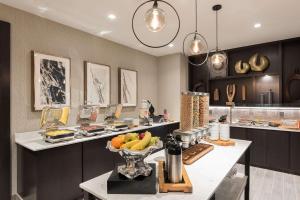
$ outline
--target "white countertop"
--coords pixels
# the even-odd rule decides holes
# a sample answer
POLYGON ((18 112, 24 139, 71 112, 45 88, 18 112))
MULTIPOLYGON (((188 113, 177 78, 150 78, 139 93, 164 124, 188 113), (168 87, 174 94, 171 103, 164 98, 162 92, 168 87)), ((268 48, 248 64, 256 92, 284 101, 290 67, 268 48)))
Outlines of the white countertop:
POLYGON ((157 127, 172 124, 179 123, 176 121, 174 122, 155 123, 151 126, 140 126, 132 129, 124 130, 126 131, 112 132, 107 134, 94 136, 90 137, 85 137, 68 141, 53 144, 44 141, 43 138, 40 133, 42 131, 37 131, 18 133, 15 134, 15 143, 24 147, 32 151, 39 151, 63 146, 68 145, 84 142, 93 140, 107 137, 121 134, 143 130, 157 127))
MULTIPOLYGON (((236 146, 225 147, 219 146, 215 146, 214 150, 210 152, 206 155, 191 165, 185 165, 186 170, 189 177, 193 186, 193 193, 190 194, 186 193, 158 193, 155 195, 141 195, 107 194, 107 180, 111 172, 102 175, 81 184, 80 183, 80 188, 93 195, 98 198, 105 200, 120 200, 124 199, 129 200, 195 200, 208 200, 214 193, 228 173, 239 159, 244 153, 250 145, 252 143, 250 141, 240 140, 236 140, 236 146)), ((159 159, 164 159, 164 151, 160 151, 148 157, 147 160, 149 162, 154 162, 159 159)))
POLYGON ((276 127, 264 126, 256 126, 242 125, 234 123, 233 122, 230 126, 232 127, 243 128, 258 129, 269 130, 281 131, 294 132, 299 132, 300 134, 300 129, 289 129, 276 127))

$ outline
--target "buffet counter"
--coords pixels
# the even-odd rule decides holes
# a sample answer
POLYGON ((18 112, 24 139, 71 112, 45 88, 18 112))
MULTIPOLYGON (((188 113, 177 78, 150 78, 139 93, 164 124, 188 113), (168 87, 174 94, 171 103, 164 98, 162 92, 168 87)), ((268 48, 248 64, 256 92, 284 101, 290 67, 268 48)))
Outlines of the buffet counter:
POLYGON ((231 122, 230 127, 240 128, 255 129, 268 130, 279 131, 292 132, 296 132, 300 133, 300 129, 294 129, 282 128, 278 127, 264 126, 248 125, 242 125, 238 123, 232 123, 231 122))
POLYGON ((149 131, 155 136, 163 138, 169 133, 179 128, 179 122, 171 122, 169 123, 162 123, 151 126, 143 126, 131 129, 125 131, 113 132, 109 134, 83 138, 54 144, 48 143, 44 141, 39 131, 20 133, 16 133, 15 137, 15 141, 17 145, 17 175, 18 182, 17 193, 24 199, 38 200, 69 199, 82 199, 83 193, 79 186, 79 184, 92 178, 111 171, 116 166, 124 161, 121 156, 106 149, 107 141, 116 135, 131 132, 135 132, 139 133, 149 131))
MULTIPOLYGON (((89 141, 107 137, 113 136, 130 132, 133 132, 146 130, 152 128, 169 125, 173 124, 177 124, 180 122, 175 121, 173 122, 155 123, 151 126, 141 126, 126 130, 125 131, 111 132, 99 135, 88 137, 76 138, 73 140, 63 142, 55 143, 49 143, 44 141, 40 131, 25 132, 21 133, 16 133, 15 136, 15 143, 26 148, 32 151, 39 151, 57 147, 59 147, 89 141)), ((75 129, 75 127, 66 127, 70 129, 75 129)))

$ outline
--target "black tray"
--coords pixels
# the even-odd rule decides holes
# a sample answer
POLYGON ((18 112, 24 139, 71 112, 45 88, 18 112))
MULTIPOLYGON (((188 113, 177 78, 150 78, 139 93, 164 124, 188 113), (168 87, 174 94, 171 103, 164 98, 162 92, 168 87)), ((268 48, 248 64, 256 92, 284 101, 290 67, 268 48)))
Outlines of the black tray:
POLYGON ((156 168, 156 165, 151 163, 150 166, 152 167, 152 171, 150 176, 146 177, 142 176, 140 176, 132 180, 129 179, 122 175, 117 172, 117 168, 114 169, 107 181, 107 193, 110 194, 156 194, 157 192, 156 168))

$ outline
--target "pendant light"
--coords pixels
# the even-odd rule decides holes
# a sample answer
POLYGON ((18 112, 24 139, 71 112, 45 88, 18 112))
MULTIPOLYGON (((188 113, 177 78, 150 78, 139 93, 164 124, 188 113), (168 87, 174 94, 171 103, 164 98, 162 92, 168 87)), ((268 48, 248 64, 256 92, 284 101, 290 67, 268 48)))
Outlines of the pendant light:
POLYGON ((214 54, 210 56, 209 61, 211 66, 216 69, 220 69, 225 65, 223 64, 227 64, 228 60, 227 56, 225 52, 219 49, 218 44, 218 11, 222 9, 222 5, 218 4, 212 7, 212 10, 216 12, 216 48, 214 54))
POLYGON ((197 4, 197 0, 195 0, 195 31, 188 34, 186 36, 184 39, 183 44, 183 53, 188 59, 188 62, 193 65, 196 66, 200 66, 204 64, 207 61, 209 52, 208 49, 208 45, 206 40, 204 36, 199 33, 198 32, 198 17, 197 4), (204 59, 203 61, 199 63, 193 61, 188 57, 193 56, 198 56, 200 55, 204 55, 204 59))
POLYGON ((165 21, 165 11, 160 8, 158 8, 158 5, 157 0, 155 0, 152 8, 147 11, 145 15, 145 20, 147 28, 152 32, 158 32, 162 30, 165 26, 166 22, 165 21))
POLYGON ((148 0, 137 7, 133 15, 132 20, 132 30, 136 39, 142 44, 148 47, 153 48, 159 48, 164 47, 168 45, 174 41, 178 34, 180 29, 180 19, 178 13, 174 7, 169 3, 163 0, 148 0), (178 22, 178 25, 175 33, 169 41, 163 44, 159 45, 152 45, 145 42, 141 39, 140 38, 136 32, 134 23, 135 19, 136 16, 139 9, 144 6, 148 6, 146 5, 151 4, 151 8, 147 10, 143 17, 144 17, 145 25, 150 32, 153 33, 157 33, 161 31, 166 27, 167 23, 166 15, 165 11, 162 8, 158 7, 162 4, 164 4, 171 8, 172 11, 174 12, 178 22))

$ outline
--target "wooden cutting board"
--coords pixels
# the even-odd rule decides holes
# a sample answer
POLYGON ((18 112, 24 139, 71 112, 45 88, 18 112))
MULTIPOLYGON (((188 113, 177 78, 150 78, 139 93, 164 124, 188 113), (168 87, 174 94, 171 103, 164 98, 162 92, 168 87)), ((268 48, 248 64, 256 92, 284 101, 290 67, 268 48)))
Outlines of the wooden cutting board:
POLYGON ((197 144, 183 151, 182 159, 184 164, 189 165, 193 163, 214 149, 214 147, 213 145, 200 143, 201 144, 197 144))
POLYGON ((211 140, 208 138, 207 138, 203 140, 206 140, 204 141, 220 146, 235 146, 235 141, 231 140, 226 141, 220 140, 211 140))

